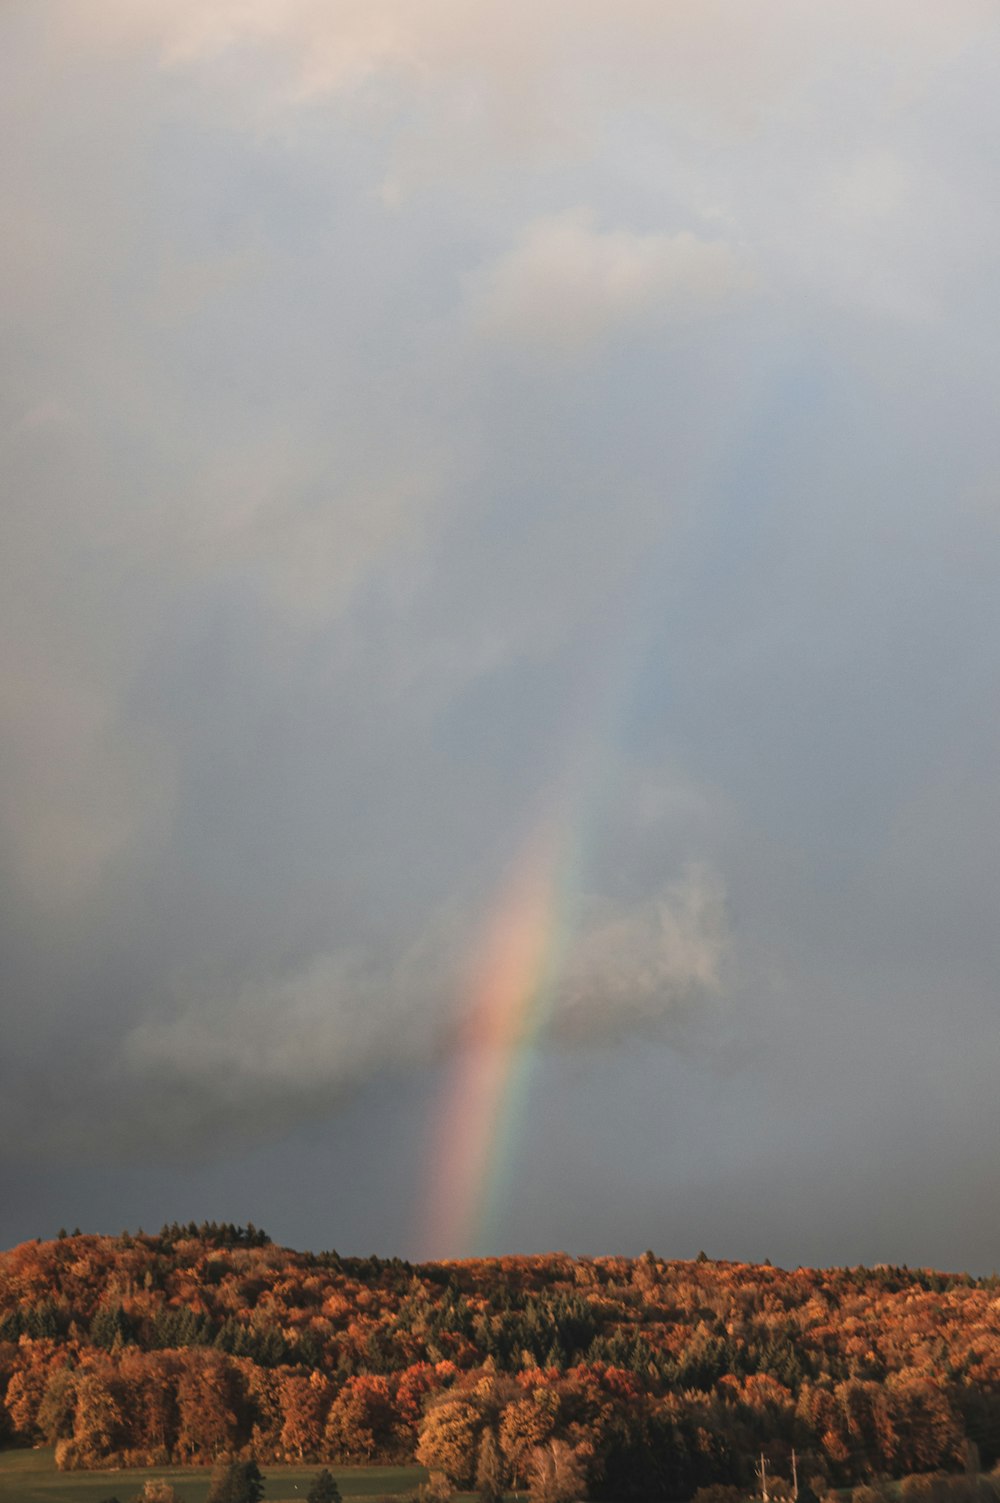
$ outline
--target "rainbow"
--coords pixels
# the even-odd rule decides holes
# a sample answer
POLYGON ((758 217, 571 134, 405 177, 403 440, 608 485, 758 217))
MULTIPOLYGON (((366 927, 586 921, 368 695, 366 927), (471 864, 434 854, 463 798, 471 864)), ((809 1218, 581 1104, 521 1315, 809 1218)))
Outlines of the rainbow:
POLYGON ((596 814, 605 802, 606 783, 617 780, 616 744, 626 731, 627 710, 644 663, 646 601, 658 599, 661 588, 656 549, 651 549, 640 576, 632 582, 632 618, 619 622, 599 661, 590 661, 576 689, 566 731, 566 754, 559 786, 509 872, 474 953, 457 1044, 448 1052, 451 1063, 436 1109, 429 1147, 429 1173, 418 1214, 420 1256, 457 1257, 496 1251, 516 1160, 519 1132, 538 1059, 538 1043, 549 1021, 562 963, 573 934, 580 884, 596 814))
POLYGON ((518 1125, 529 1089, 535 1058, 534 1045, 547 1020, 568 926, 564 916, 566 853, 558 822, 536 831, 512 869, 474 959, 466 1014, 454 1054, 454 1063, 439 1104, 431 1152, 432 1177, 422 1209, 424 1225, 421 1242, 428 1255, 466 1255, 495 1243, 496 1220, 513 1167, 518 1125))

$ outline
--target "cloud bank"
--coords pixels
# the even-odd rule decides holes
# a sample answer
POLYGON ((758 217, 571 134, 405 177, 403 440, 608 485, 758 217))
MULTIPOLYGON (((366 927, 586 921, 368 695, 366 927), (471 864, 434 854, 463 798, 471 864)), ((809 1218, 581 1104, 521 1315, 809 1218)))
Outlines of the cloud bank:
MULTIPOLYGON (((261 1109, 282 1114, 325 1108, 378 1074, 397 1075, 447 1056, 463 1038, 468 1004, 469 939, 485 926, 481 915, 451 912, 448 917, 451 951, 441 935, 396 958, 389 967, 377 952, 344 950, 312 959, 306 967, 286 975, 252 978, 236 995, 213 992, 184 996, 173 1015, 159 1013, 140 1022, 125 1038, 108 1076, 145 1099, 149 1133, 163 1130, 164 1147, 194 1141, 207 1129, 225 1127, 230 1117, 245 1130, 261 1109)), ((637 1032, 660 1038, 686 1026, 685 1012, 718 996, 727 939, 723 898, 716 880, 704 871, 691 871, 668 889, 623 912, 593 902, 549 990, 528 1011, 544 1008, 543 1040, 591 1046, 637 1032)))
POLYGON ((509 1210, 510 1246, 707 1245, 706 1220, 733 1255, 982 1262, 991 1246, 973 1206, 991 1204, 990 1125, 996 870, 997 400, 996 16, 986 3, 738 3, 342 4, 270 0, 36 6, 16 0, 0 24, 0 156, 8 185, 2 253, 0 704, 0 970, 6 1005, 2 1090, 10 1239, 72 1220, 59 1197, 89 1194, 119 1224, 139 1214, 100 1186, 103 1166, 131 1161, 164 1196, 220 1192, 221 1163, 264 1202, 231 1208, 300 1241, 331 1241, 326 1228, 286 1201, 281 1136, 335 1182, 347 1227, 338 1244, 405 1249, 409 1220, 395 1212, 466 1006, 467 967, 531 832, 557 815, 566 839, 568 933, 529 1118, 540 1152, 523 1156, 509 1210), (829 1185, 804 1219, 784 1186, 829 1185), (860 1190, 839 1167, 875 1155, 860 1190))

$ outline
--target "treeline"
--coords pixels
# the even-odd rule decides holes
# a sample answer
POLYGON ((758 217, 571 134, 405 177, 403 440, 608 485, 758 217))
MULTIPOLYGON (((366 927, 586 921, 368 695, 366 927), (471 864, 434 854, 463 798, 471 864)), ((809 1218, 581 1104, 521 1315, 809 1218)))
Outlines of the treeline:
POLYGON ((256 1228, 204 1223, 112 1238, 73 1234, 0 1253, 0 1442, 55 1445, 61 1466, 140 1465, 231 1458, 341 1463, 421 1461, 450 1486, 472 1487, 485 1466, 497 1487, 526 1484, 542 1459, 579 1473, 593 1497, 682 1499, 709 1485, 750 1486, 761 1451, 774 1478, 789 1477, 792 1451, 814 1490, 966 1466, 970 1456, 988 1470, 1000 1456, 1000 1287, 998 1281, 893 1268, 790 1271, 724 1262, 552 1256, 428 1264, 298 1253, 277 1247, 256 1228))

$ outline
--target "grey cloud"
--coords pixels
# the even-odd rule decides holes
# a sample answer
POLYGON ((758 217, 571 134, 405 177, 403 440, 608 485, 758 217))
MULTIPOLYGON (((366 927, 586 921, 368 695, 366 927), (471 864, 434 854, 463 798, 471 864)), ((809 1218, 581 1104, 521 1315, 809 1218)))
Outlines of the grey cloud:
POLYGON ((24 1195, 9 1207, 10 1237, 73 1219, 55 1200, 95 1187, 101 1166, 133 1158, 168 1195, 220 1193, 223 1160, 262 1200, 232 1213, 268 1223, 277 1204, 300 1240, 330 1241, 317 1211, 297 1222, 276 1163, 331 1161, 355 1246, 376 1225, 396 1252, 409 1233, 391 1195, 422 1136, 461 1021, 465 962, 531 830, 557 807, 580 844, 568 902, 577 915, 530 1106, 529 1141, 504 1233, 510 1245, 687 1246, 761 1254, 918 1258, 911 1243, 983 1262, 992 1055, 997 525, 995 104, 996 18, 985 4, 651 5, 265 4, 159 5, 7 7, 0 153, 10 170, 0 298, 6 345, 0 428, 4 529, 0 667, 4 1155, 24 1195), (831 1184, 829 1212, 807 1190, 811 1164, 831 1184), (885 1187, 921 1183, 927 1193, 900 1207, 885 1187), (874 1159, 857 1189, 835 1162, 874 1159), (968 1211, 946 1182, 965 1157, 968 1211), (782 1198, 782 1165, 815 1225, 782 1198))
MULTIPOLYGON (((149 1114, 148 1130, 155 1135, 155 1115, 165 1107, 166 1143, 198 1138, 206 1123, 250 1122, 262 1105, 294 1115, 322 1099, 327 1106, 381 1073, 394 1076, 446 1056, 462 1038, 476 938, 488 924, 484 913, 450 906, 414 947, 388 962, 374 950, 349 949, 317 957, 285 975, 251 977, 234 993, 194 990, 138 1023, 125 1037, 110 1073, 126 1090, 157 1104, 149 1114), (177 1123, 177 1107, 183 1107, 184 1127, 177 1123)), ((544 1038, 591 1045, 638 1030, 669 1037, 673 1028, 683 1028, 685 1010, 720 992, 728 937, 722 893, 716 876, 693 870, 633 910, 590 900, 546 990, 544 1038)))

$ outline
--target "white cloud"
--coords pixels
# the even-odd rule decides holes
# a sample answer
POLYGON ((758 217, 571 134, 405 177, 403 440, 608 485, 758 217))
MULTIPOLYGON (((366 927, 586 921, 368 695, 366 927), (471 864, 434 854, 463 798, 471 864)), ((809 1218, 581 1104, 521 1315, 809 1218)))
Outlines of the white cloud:
POLYGON ((526 228, 509 254, 471 277, 467 297, 474 326, 485 337, 565 354, 575 352, 613 332, 694 319, 718 308, 749 281, 734 252, 725 243, 704 241, 687 232, 674 235, 636 233, 626 230, 599 230, 586 210, 544 217, 526 228))
MULTIPOLYGON (((971 223, 992 234, 989 159, 975 166, 967 135, 956 189, 932 159, 962 126, 955 74, 994 42, 995 12, 984 0, 958 0, 947 8, 928 0, 849 0, 804 7, 791 0, 766 0, 752 8, 735 0, 686 0, 667 6, 648 0, 554 0, 544 7, 524 1, 346 0, 334 7, 317 0, 181 0, 169 8, 150 0, 110 0, 97 15, 64 5, 52 36, 82 49, 149 48, 166 71, 201 83, 185 100, 210 118, 279 137, 293 146, 320 126, 333 145, 360 130, 370 151, 371 194, 397 214, 416 190, 444 183, 462 190, 445 213, 485 220, 494 246, 524 214, 504 173, 511 166, 571 173, 575 199, 584 173, 604 223, 620 223, 622 209, 605 204, 598 189, 638 191, 644 217, 683 260, 685 229, 711 244, 720 229, 761 284, 773 285, 782 300, 819 293, 836 305, 910 321, 937 312, 948 266, 985 270, 982 236, 965 233, 971 223)), ((634 298, 603 262, 588 269, 602 289, 587 323, 565 312, 574 288, 559 286, 540 323, 584 341, 634 298)), ((636 246, 612 245, 612 230, 599 248, 624 282, 657 282, 647 262, 667 249, 651 234, 636 246)), ((507 309, 515 320, 531 318, 554 280, 535 265, 540 291, 507 309)), ((530 202, 540 236, 554 197, 550 180, 530 202)), ((517 253, 542 255, 543 247, 529 243, 517 253)))
POLYGON ((611 1036, 639 1028, 661 1025, 693 1001, 701 1002, 722 990, 729 935, 724 890, 716 872, 697 866, 671 885, 629 908, 602 901, 594 904, 567 962, 566 973, 558 987, 552 1027, 566 1036, 611 1036))
MULTIPOLYGON (((559 0, 540 7, 531 0, 485 0, 473 7, 459 0, 345 0, 332 7, 323 0, 181 0, 167 8, 152 0, 114 0, 84 19, 67 9, 66 23, 96 37, 153 37, 168 63, 190 65, 240 48, 285 53, 296 96, 351 89, 383 72, 409 76, 418 89, 435 88, 454 75, 475 78, 494 94, 537 106, 557 79, 577 75, 570 94, 598 97, 611 86, 624 97, 629 83, 644 90, 659 79, 664 108, 699 100, 744 126, 781 105, 775 91, 800 93, 804 82, 822 79, 847 54, 871 56, 886 64, 895 80, 914 80, 966 43, 976 29, 993 21, 987 0, 958 0, 946 9, 930 0, 849 0, 803 8, 792 0, 770 0, 750 8, 736 0, 681 0, 669 6, 647 0, 559 0), (584 57, 596 66, 583 85, 577 70, 584 57)), ((566 100, 561 86, 552 102, 566 100)))

